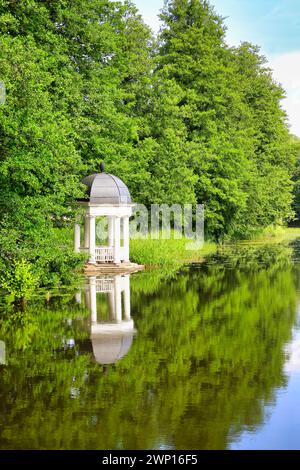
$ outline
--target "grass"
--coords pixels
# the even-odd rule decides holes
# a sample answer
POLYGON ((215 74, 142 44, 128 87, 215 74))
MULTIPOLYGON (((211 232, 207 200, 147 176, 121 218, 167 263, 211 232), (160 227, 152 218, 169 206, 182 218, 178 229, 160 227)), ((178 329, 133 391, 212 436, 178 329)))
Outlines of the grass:
POLYGON ((146 239, 137 239, 131 240, 130 249, 130 254, 131 260, 139 264, 143 264, 147 267, 172 268, 175 268, 190 262, 201 261, 207 255, 215 251, 217 246, 216 244, 206 242, 201 249, 187 249, 191 241, 185 238, 179 239, 151 239, 150 237, 146 239))
MULTIPOLYGON (((173 269, 177 269, 185 264, 193 262, 201 262, 207 256, 217 251, 218 245, 209 241, 204 243, 203 248, 196 250, 188 250, 186 245, 191 241, 185 238, 179 239, 169 238, 171 239, 154 239, 150 238, 134 239, 130 240, 130 257, 131 261, 153 268, 158 268, 168 271, 173 269)), ((270 226, 250 240, 244 240, 236 243, 239 244, 264 244, 277 243, 294 239, 300 236, 300 228, 290 228, 270 226)), ((67 229, 59 229, 59 233, 61 240, 71 248, 73 243, 73 230, 69 228, 67 229)), ((232 244, 232 241, 227 244, 232 244)))
POLYGON ((274 226, 270 226, 265 228, 262 232, 256 235, 253 239, 240 241, 240 243, 244 244, 251 243, 257 244, 274 243, 280 243, 286 241, 292 240, 300 237, 300 227, 294 227, 288 228, 290 227, 274 226))
MULTIPOLYGON (((190 241, 186 238, 178 239, 151 239, 150 237, 146 239, 139 239, 131 240, 130 249, 130 256, 131 260, 139 264, 143 264, 147 267, 165 269, 176 269, 185 264, 193 262, 201 262, 207 256, 217 251, 218 245, 211 242, 205 242, 203 247, 198 250, 189 250, 185 248, 190 241)), ((273 244, 291 240, 300 237, 300 228, 291 228, 275 226, 270 226, 263 231, 251 240, 243 240, 234 244, 273 244)), ((231 246, 232 242, 227 243, 231 246)))

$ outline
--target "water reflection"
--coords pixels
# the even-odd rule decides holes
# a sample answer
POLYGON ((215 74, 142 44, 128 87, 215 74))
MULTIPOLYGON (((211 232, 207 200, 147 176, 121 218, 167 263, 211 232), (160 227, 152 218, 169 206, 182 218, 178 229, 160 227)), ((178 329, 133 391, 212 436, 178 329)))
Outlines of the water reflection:
POLYGON ((288 373, 300 373, 300 304, 298 307, 298 317, 297 324, 294 329, 292 341, 287 345, 286 350, 287 356, 287 360, 285 364, 285 371, 288 373))
MULTIPOLYGON (((300 295, 300 265, 291 261, 291 248, 285 246, 249 247, 223 249, 205 263, 173 273, 152 271, 126 276, 89 278, 84 289, 74 299, 74 294, 54 297, 47 302, 39 299, 29 305, 25 312, 0 314, 0 337, 6 344, 6 365, 0 367, 0 448, 63 449, 147 449, 155 448, 182 449, 225 449, 240 441, 245 446, 242 436, 247 432, 257 436, 269 418, 278 408, 278 394, 295 409, 300 409, 299 383, 294 381, 294 396, 289 395, 289 384, 297 366, 297 355, 287 363, 287 346, 290 342, 296 321, 300 295), (135 327, 138 333, 132 342, 135 327)), ((294 442, 300 448, 300 420, 294 420, 294 442)), ((278 442, 283 442, 283 436, 278 430, 278 442)), ((286 436, 291 422, 286 421, 286 436)), ((279 426, 272 424, 273 430, 279 426)))
MULTIPOLYGON (((91 315, 91 333, 90 337, 92 345, 94 358, 100 364, 108 365, 114 363, 124 357, 128 352, 132 344, 134 334, 135 334, 134 324, 130 314, 130 274, 122 275, 93 277, 89 277, 85 292, 86 304, 90 311, 91 315), (106 295, 106 303, 97 302, 97 296, 106 295), (104 310, 108 303, 108 312, 104 310)), ((81 303, 81 292, 76 295, 76 302, 81 303)))
POLYGON ((275 390, 274 396, 274 400, 264 404, 264 419, 261 426, 259 426, 254 429, 244 428, 242 433, 237 438, 232 440, 230 448, 238 450, 261 450, 265 449, 274 450, 299 450, 300 446, 299 430, 300 416, 299 400, 300 382, 300 304, 298 304, 297 320, 293 330, 292 340, 285 346, 286 360, 284 365, 284 369, 286 376, 286 386, 275 390))
POLYGON ((5 365, 6 362, 5 357, 6 357, 5 354, 5 342, 1 340, 0 341, 0 365, 5 365))

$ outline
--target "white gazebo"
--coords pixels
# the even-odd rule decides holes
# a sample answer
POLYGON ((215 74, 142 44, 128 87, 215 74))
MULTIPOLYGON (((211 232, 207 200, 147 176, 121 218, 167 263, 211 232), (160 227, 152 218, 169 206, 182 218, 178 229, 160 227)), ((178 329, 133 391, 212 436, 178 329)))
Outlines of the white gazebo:
POLYGON ((75 252, 86 251, 89 253, 89 264, 106 263, 111 263, 117 265, 121 263, 129 263, 129 218, 132 214, 132 208, 133 206, 128 188, 121 179, 111 174, 105 173, 103 162, 100 166, 101 172, 93 174, 84 178, 83 182, 87 187, 87 198, 78 202, 85 208, 84 221, 84 246, 81 246, 80 234, 81 228, 79 220, 75 225, 74 242, 74 248, 75 252), (96 243, 96 229, 98 238, 105 239, 107 244, 99 246, 96 243), (99 224, 96 224, 98 218, 99 224), (105 218, 107 222, 105 225, 105 218))

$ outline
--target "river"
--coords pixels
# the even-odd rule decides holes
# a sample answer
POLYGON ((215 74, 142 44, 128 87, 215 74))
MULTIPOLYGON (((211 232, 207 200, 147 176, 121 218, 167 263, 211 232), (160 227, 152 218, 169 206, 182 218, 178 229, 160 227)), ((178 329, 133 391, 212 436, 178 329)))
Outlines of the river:
POLYGON ((203 263, 188 266, 176 272, 154 271, 125 275, 85 278, 76 291, 63 289, 48 296, 38 294, 22 313, 2 306, 0 332, 0 449, 300 449, 300 239, 281 244, 247 244, 222 248, 203 263))

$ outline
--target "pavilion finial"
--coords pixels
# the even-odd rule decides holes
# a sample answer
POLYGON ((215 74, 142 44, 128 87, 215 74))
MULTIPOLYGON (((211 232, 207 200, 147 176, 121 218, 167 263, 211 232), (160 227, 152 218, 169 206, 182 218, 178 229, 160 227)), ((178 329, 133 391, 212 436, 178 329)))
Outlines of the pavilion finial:
POLYGON ((105 167, 104 162, 101 162, 100 165, 100 172, 103 173, 105 172, 105 167))

